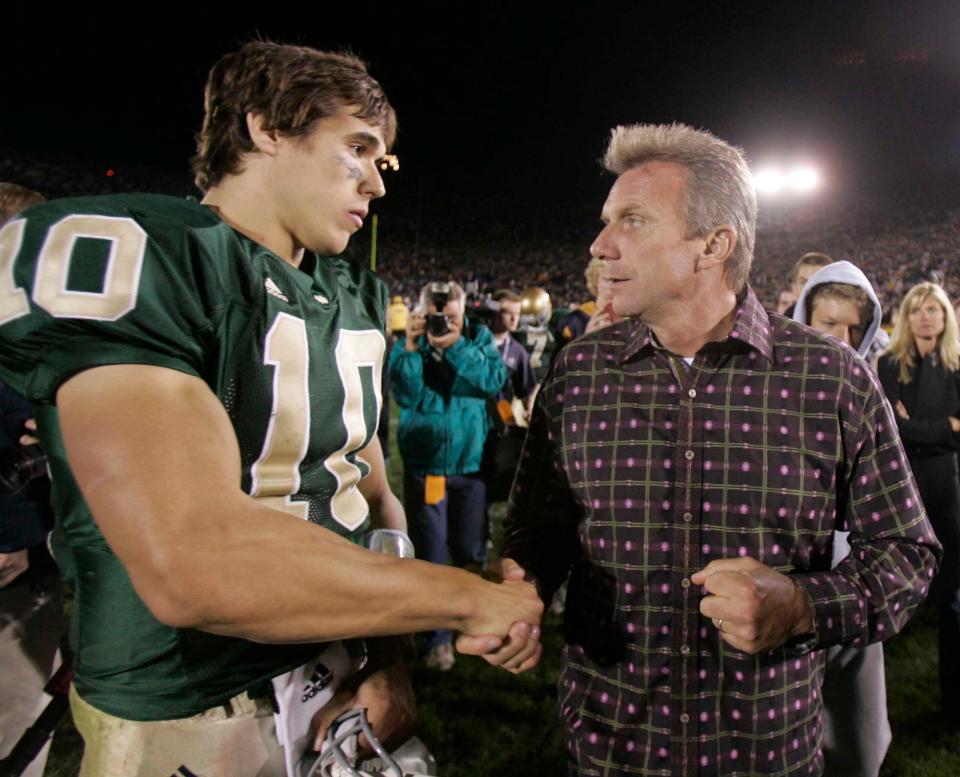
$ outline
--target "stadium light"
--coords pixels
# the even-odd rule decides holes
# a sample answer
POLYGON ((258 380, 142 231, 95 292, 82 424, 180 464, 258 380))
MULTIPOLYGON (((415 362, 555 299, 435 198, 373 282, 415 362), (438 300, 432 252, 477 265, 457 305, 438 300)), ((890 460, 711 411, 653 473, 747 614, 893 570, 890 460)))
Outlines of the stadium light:
POLYGON ((808 165, 799 165, 786 170, 775 167, 760 168, 753 176, 754 185, 758 193, 777 195, 782 194, 795 194, 806 195, 820 187, 822 180, 820 173, 816 168, 808 165))
POLYGON ((754 174, 754 183, 755 187, 758 192, 779 193, 784 188, 785 182, 784 177, 779 170, 770 168, 761 170, 754 174))
POLYGON ((809 192, 817 188, 820 183, 820 177, 818 171, 810 167, 799 167, 794 169, 789 173, 788 180, 791 187, 795 190, 801 192, 809 192))

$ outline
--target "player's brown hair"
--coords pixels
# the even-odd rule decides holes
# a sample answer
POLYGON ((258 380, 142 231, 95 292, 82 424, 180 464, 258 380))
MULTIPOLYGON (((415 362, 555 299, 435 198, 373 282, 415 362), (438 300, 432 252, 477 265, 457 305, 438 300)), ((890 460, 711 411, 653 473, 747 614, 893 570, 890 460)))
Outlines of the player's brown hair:
POLYGON ((4 225, 19 213, 27 208, 44 202, 45 198, 40 194, 17 184, 6 182, 0 182, 0 226, 4 225))
POLYGON ((326 52, 303 46, 282 45, 266 41, 253 41, 220 59, 211 69, 205 88, 203 125, 197 136, 197 152, 191 162, 197 187, 206 192, 225 177, 242 171, 244 155, 255 151, 248 132, 246 118, 248 113, 262 115, 264 127, 289 137, 304 137, 312 131, 318 121, 348 106, 355 108, 355 116, 381 128, 388 149, 396 135, 396 115, 378 82, 369 75, 363 61, 350 54, 326 52))

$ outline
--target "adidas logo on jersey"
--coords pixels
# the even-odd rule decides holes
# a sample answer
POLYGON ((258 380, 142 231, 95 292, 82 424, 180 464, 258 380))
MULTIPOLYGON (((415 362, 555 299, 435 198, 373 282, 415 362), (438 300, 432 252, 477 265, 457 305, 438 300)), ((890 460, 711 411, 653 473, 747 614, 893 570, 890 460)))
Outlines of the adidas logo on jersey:
POLYGON ((289 302, 288 298, 280 289, 271 278, 267 277, 265 280, 265 288, 267 293, 285 302, 289 302))
POLYGON ((309 680, 308 684, 304 686, 301 703, 305 703, 312 698, 324 690, 333 680, 333 673, 321 663, 317 663, 316 667, 309 680))

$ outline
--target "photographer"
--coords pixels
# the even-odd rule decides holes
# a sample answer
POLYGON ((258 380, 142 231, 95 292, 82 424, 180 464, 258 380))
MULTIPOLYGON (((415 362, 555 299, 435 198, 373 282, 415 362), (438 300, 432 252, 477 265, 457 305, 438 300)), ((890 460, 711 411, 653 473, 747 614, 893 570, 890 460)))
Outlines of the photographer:
MULTIPOLYGON (((486 408, 487 399, 496 395, 508 376, 488 327, 464 324, 465 292, 457 283, 431 283, 423 288, 419 304, 409 317, 405 340, 396 344, 389 357, 389 372, 395 398, 401 409, 397 440, 404 465, 404 500, 410 532, 418 558, 445 564, 449 554, 454 566, 482 568, 485 551, 485 486, 479 475, 484 443, 490 424, 486 408)), ((427 667, 448 671, 454 663, 451 631, 433 631, 425 635, 424 645, 427 667)))

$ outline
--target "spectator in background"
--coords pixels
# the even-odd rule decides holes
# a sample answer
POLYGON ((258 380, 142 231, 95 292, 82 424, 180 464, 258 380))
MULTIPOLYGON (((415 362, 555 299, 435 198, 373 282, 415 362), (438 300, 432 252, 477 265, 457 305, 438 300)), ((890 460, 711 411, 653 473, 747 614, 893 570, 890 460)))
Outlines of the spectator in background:
POLYGON ((530 362, 538 387, 543 381, 560 346, 550 326, 553 315, 553 307, 550 295, 545 289, 535 286, 525 288, 521 295, 521 327, 518 331, 518 339, 530 355, 530 362))
POLYGON ((602 262, 595 258, 591 258, 586 267, 584 274, 587 290, 593 299, 586 301, 560 319, 557 325, 561 347, 567 343, 585 333, 591 318, 596 314, 598 307, 596 300, 599 290, 599 283, 602 270, 602 262))
MULTIPOLYGON (((878 642, 862 647, 846 645, 829 647, 823 685, 825 774, 849 777, 874 777, 878 774, 892 737, 887 714, 885 679, 882 644, 878 642)), ((880 326, 882 311, 876 293, 861 270, 847 261, 838 261, 825 266, 811 276, 800 293, 795 310, 795 320, 835 337, 855 350, 865 359, 869 357, 880 326)), ((832 567, 836 567, 850 553, 849 536, 845 515, 840 515, 833 540, 832 567)))
POLYGON ((38 193, 14 183, 6 182, 0 182, 0 228, 9 221, 21 211, 38 204, 44 202, 44 197, 38 193))
POLYGON ((487 490, 487 533, 490 525, 490 503, 507 500, 518 462, 536 388, 536 381, 531 367, 529 353, 512 336, 519 328, 521 297, 514 292, 504 289, 494 293, 491 298, 500 308, 491 324, 494 342, 507 370, 507 379, 498 393, 488 403, 491 425, 485 444, 482 470, 487 490))
POLYGON ((913 287, 904 298, 888 352, 879 359, 878 373, 889 401, 894 405, 897 422, 917 485, 937 537, 944 547, 943 561, 931 590, 931 599, 939 609, 939 671, 942 709, 953 721, 960 723, 960 555, 960 489, 957 454, 960 443, 960 342, 954 309, 943 290, 934 283, 922 283, 913 287))
MULTIPOLYGON (((46 539, 53 526, 49 478, 43 476, 33 480, 16 494, 0 493, 0 668, 0 759, 5 758, 27 728, 32 725, 50 698, 43 689, 53 670, 63 630, 62 584, 56 567, 47 549, 46 539)), ((0 449, 8 460, 18 455, 19 440, 33 411, 29 403, 0 380, 0 449)), ((0 183, 0 226, 13 219, 20 211, 44 201, 42 195, 13 183, 0 183)), ((49 742, 24 772, 25 777, 40 777, 43 773, 49 747, 49 742)))
MULTIPOLYGON (((484 565, 486 549, 485 486, 480 474, 484 444, 490 425, 486 404, 503 386, 508 376, 489 329, 479 324, 465 328, 465 292, 458 283, 429 283, 422 289, 419 305, 410 315, 404 340, 396 343, 389 356, 390 379, 396 401, 401 408, 397 439, 404 466, 404 499, 409 531, 418 558, 442 564, 450 558, 455 566, 480 570, 484 565)), ((424 635, 425 662, 429 668, 445 671, 453 667, 454 659, 451 630, 436 630, 424 635)))
POLYGON ((393 337, 398 339, 404 336, 408 321, 409 311, 401 296, 393 296, 387 311, 388 330, 393 337))
POLYGON ((792 308, 797 300, 791 288, 782 288, 778 294, 776 306, 776 312, 782 315, 786 315, 786 311, 792 308))
MULTIPOLYGON (((799 258, 794 266, 791 290, 795 299, 798 299, 804 286, 811 276, 820 268, 834 262, 831 256, 817 252, 809 252, 804 254, 799 258)), ((794 317, 795 303, 782 312, 787 317, 794 317)))

